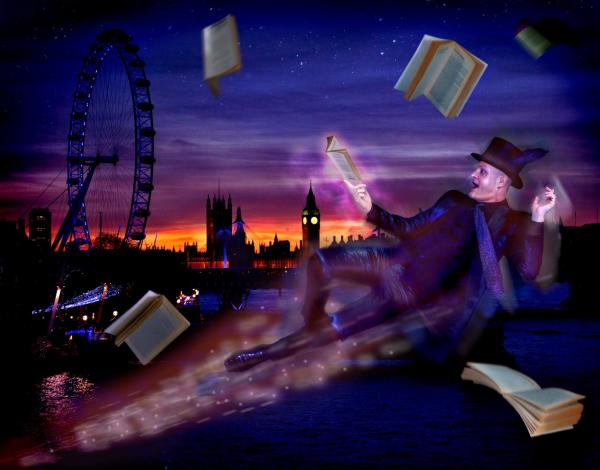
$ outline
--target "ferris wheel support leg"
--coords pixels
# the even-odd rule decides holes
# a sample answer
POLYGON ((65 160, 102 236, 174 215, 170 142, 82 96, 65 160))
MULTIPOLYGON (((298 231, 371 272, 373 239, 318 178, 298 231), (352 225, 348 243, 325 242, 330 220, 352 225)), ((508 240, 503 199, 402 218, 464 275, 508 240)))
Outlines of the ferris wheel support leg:
POLYGON ((90 167, 82 186, 73 202, 70 206, 69 210, 66 215, 56 236, 52 246, 52 250, 59 249, 56 251, 62 251, 64 248, 73 230, 74 223, 81 208, 90 185, 93 174, 97 164, 90 165, 90 167))

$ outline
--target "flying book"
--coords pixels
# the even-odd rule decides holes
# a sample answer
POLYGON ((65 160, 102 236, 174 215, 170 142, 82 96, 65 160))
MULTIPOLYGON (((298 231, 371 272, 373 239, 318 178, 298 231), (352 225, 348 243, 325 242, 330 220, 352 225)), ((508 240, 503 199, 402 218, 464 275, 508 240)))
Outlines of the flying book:
POLYGON ((395 89, 404 92, 405 99, 412 100, 424 94, 445 117, 455 117, 459 115, 486 68, 487 64, 459 45, 455 41, 424 35, 417 49, 396 84, 395 89))
POLYGON ((328 136, 327 139, 326 153, 340 173, 343 178, 355 184, 362 182, 360 174, 348 151, 340 145, 335 136, 328 136))
POLYGON ((536 22, 532 22, 528 19, 524 19, 519 22, 515 39, 534 59, 539 59, 552 45, 562 44, 574 47, 579 43, 579 34, 575 29, 565 22, 556 18, 547 18, 536 22))
POLYGON ((560 388, 542 388, 529 377, 505 366, 481 363, 468 362, 461 375, 462 379, 471 381, 492 388, 502 395, 515 409, 523 420, 531 437, 572 429, 579 420, 583 410, 583 405, 577 402, 586 397, 560 388))
POLYGON ((166 297, 149 290, 141 299, 119 318, 112 323, 104 332, 116 336, 115 343, 119 347, 124 341, 144 366, 148 363, 164 349, 186 329, 190 326, 189 322, 169 301, 166 297))
POLYGON ((215 23, 203 29, 203 49, 204 79, 208 86, 214 96, 218 96, 220 93, 219 78, 241 70, 241 58, 237 28, 234 15, 227 15, 226 17, 215 23))

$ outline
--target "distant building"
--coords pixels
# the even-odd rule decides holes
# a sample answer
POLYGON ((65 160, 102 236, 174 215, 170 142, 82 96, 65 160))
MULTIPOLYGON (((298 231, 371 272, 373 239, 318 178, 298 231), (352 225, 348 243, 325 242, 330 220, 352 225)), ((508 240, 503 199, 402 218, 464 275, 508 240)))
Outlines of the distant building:
POLYGON ((315 197, 312 188, 312 184, 310 184, 309 191, 306 198, 306 203, 302 213, 301 221, 302 223, 302 242, 303 256, 307 256, 314 251, 320 248, 320 212, 317 206, 315 197))
POLYGON ((292 249, 290 241, 286 240, 280 240, 276 234, 274 240, 266 245, 261 243, 257 253, 254 241, 248 241, 241 209, 237 208, 236 219, 232 222, 232 201, 230 195, 226 202, 224 197, 214 195, 212 201, 209 196, 206 201, 206 252, 198 251, 197 243, 184 243, 184 249, 188 267, 192 269, 247 267, 260 268, 291 268, 296 267, 304 248, 308 247, 313 250, 319 248, 320 226, 320 213, 315 200, 311 184, 306 201, 306 205, 303 211, 303 240, 292 249))
POLYGON ((29 214, 29 237, 33 244, 39 247, 50 247, 51 243, 51 211, 47 208, 33 208, 29 214))
POLYGON ((184 247, 183 251, 186 256, 186 258, 194 258, 199 256, 198 247, 197 242, 190 243, 186 242, 184 242, 184 247))
POLYGON ((277 235, 275 235, 274 240, 267 245, 263 244, 260 244, 258 253, 253 263, 253 267, 258 268, 293 268, 297 266, 299 257, 301 253, 297 246, 292 252, 290 242, 287 240, 279 240, 277 235))
POLYGON ((600 289, 598 289, 598 277, 597 270, 600 263, 600 250, 598 243, 600 236, 600 224, 588 224, 581 226, 566 226, 560 225, 561 246, 559 264, 559 282, 567 282, 571 287, 571 297, 568 301, 568 307, 578 312, 597 312, 600 305, 600 289))
POLYGON ((235 232, 231 239, 229 246, 230 257, 230 267, 252 267, 255 249, 254 242, 247 242, 246 233, 244 227, 245 223, 242 218, 241 212, 241 208, 237 206, 236 218, 233 224, 235 228, 235 232))
POLYGON ((231 196, 229 195, 226 205, 225 198, 219 194, 218 197, 213 195, 212 206, 210 197, 207 197, 206 204, 206 241, 207 245, 206 256, 212 267, 222 267, 227 265, 228 261, 227 245, 232 235, 232 205, 231 196))

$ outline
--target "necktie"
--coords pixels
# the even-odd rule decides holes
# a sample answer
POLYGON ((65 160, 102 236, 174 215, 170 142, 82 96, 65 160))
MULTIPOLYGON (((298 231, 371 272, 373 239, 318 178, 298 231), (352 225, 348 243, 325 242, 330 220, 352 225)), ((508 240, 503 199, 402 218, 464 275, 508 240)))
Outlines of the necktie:
POLYGON ((495 251, 487 223, 483 213, 481 204, 476 204, 474 214, 475 226, 479 250, 483 273, 487 288, 491 291, 494 296, 499 297, 504 293, 502 279, 502 275, 496 257, 495 251))

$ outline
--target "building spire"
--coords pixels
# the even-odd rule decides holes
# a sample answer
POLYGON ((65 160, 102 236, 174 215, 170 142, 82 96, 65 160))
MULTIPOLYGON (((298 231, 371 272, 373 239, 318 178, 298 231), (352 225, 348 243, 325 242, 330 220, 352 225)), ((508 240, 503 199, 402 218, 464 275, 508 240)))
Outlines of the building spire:
POLYGON ((239 224, 244 224, 241 213, 241 207, 239 206, 237 207, 236 218, 234 222, 236 224, 241 223, 239 224))
POLYGON ((306 200, 306 204, 304 210, 318 210, 318 208, 316 204, 316 200, 314 194, 312 190, 312 181, 310 181, 309 192, 308 192, 306 200))

